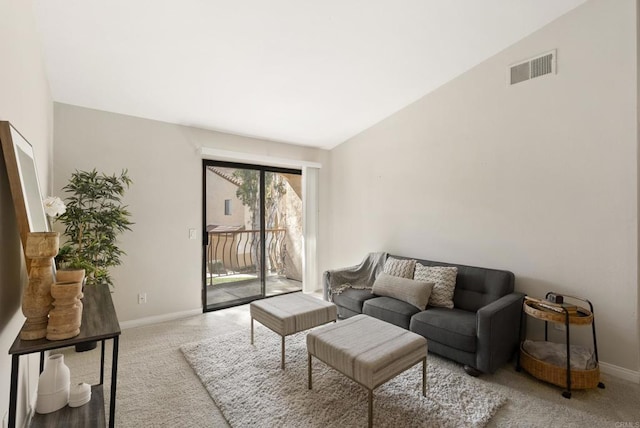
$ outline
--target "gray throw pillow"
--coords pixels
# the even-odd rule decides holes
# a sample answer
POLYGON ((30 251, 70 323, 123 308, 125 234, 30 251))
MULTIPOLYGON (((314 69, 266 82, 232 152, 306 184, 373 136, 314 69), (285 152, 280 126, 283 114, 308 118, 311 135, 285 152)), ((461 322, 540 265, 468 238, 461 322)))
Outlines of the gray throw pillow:
POLYGON ((433 282, 435 284, 431 293, 428 304, 437 307, 454 308, 453 298, 455 289, 457 271, 457 267, 452 267, 438 266, 430 267, 417 263, 415 269, 414 280, 433 282))
POLYGON ((395 276, 412 279, 414 275, 414 271, 416 263, 416 261, 414 260, 394 259, 396 258, 389 257, 386 261, 383 269, 384 273, 395 276))
POLYGON ((374 295, 391 297, 408 303, 422 310, 425 310, 433 286, 433 282, 417 281, 387 274, 383 272, 376 279, 373 285, 372 291, 374 295))

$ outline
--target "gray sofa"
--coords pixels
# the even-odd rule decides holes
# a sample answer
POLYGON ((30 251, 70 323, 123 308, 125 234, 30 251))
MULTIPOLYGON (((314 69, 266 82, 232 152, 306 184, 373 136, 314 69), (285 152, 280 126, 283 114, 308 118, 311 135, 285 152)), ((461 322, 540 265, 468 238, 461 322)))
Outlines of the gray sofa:
MULTIPOLYGON (((493 373, 510 359, 519 346, 520 316, 524 294, 514 291, 514 274, 508 271, 415 259, 419 263, 426 266, 454 266, 458 268, 453 309, 429 306, 423 311, 408 303, 390 297, 373 295, 370 289, 345 288, 340 294, 329 295, 330 286, 335 284, 335 278, 363 277, 362 273, 356 270, 370 268, 363 265, 327 271, 323 273, 324 295, 326 300, 332 300, 336 305, 340 319, 363 313, 410 330, 427 338, 429 351, 463 364, 468 374, 477 375, 481 372, 493 373)), ((350 284, 355 287, 371 287, 372 284, 350 284)), ((378 267, 377 271, 368 276, 375 277, 382 267, 378 267)), ((409 259, 401 256, 389 255, 397 259, 409 259)))

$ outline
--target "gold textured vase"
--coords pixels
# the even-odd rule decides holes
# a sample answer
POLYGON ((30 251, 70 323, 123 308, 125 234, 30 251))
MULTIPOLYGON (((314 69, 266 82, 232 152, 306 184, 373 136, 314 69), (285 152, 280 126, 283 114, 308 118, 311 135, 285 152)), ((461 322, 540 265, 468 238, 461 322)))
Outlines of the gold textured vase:
POLYGON ((51 294, 54 299, 53 308, 49 313, 46 339, 50 340, 61 340, 71 338, 77 336, 80 332, 82 308, 79 298, 82 291, 82 281, 74 282, 56 282, 51 285, 51 294))
MULTIPOLYGON (((55 282, 78 282, 82 283, 82 288, 84 288, 85 280, 85 269, 62 268, 64 269, 58 269, 56 272, 55 282)), ((83 299, 83 293, 81 292, 79 299, 83 299)))
POLYGON ((45 338, 47 333, 48 315, 52 305, 52 299, 50 291, 53 280, 53 258, 57 255, 59 247, 59 232, 33 232, 28 234, 26 242, 25 255, 31 262, 28 285, 23 295, 22 306, 23 314, 27 319, 20 333, 20 338, 24 340, 33 340, 45 338))
POLYGON ((47 329, 47 340, 62 340, 77 336, 80 331, 83 305, 80 299, 83 297, 82 290, 85 277, 85 269, 60 269, 56 271, 55 281, 51 287, 51 294, 54 300, 53 303, 54 308, 49 313, 49 319, 47 329))

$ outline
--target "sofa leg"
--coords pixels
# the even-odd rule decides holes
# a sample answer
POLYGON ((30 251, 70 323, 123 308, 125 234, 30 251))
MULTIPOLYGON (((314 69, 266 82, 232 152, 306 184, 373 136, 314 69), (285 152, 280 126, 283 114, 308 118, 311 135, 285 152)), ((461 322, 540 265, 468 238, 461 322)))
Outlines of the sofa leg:
POLYGON ((477 377, 482 373, 477 369, 468 365, 464 365, 464 369, 467 374, 473 377, 477 377))

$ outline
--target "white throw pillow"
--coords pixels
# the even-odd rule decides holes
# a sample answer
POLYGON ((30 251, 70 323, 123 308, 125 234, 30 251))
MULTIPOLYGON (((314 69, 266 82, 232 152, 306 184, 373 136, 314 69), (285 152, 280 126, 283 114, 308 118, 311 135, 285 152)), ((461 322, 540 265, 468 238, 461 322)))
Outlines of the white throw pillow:
POLYGON ((383 272, 376 279, 373 285, 372 291, 374 295, 391 297, 408 303, 422 310, 425 310, 434 282, 417 281, 387 274, 383 272))
POLYGON ((414 275, 414 271, 416 263, 416 261, 414 260, 394 259, 396 258, 389 257, 386 261, 383 269, 384 273, 395 276, 405 278, 412 279, 414 275))
POLYGON ((457 272, 457 267, 434 266, 430 267, 417 263, 415 269, 414 280, 431 282, 435 283, 428 302, 430 306, 450 308, 454 308, 453 298, 455 289, 457 272))

